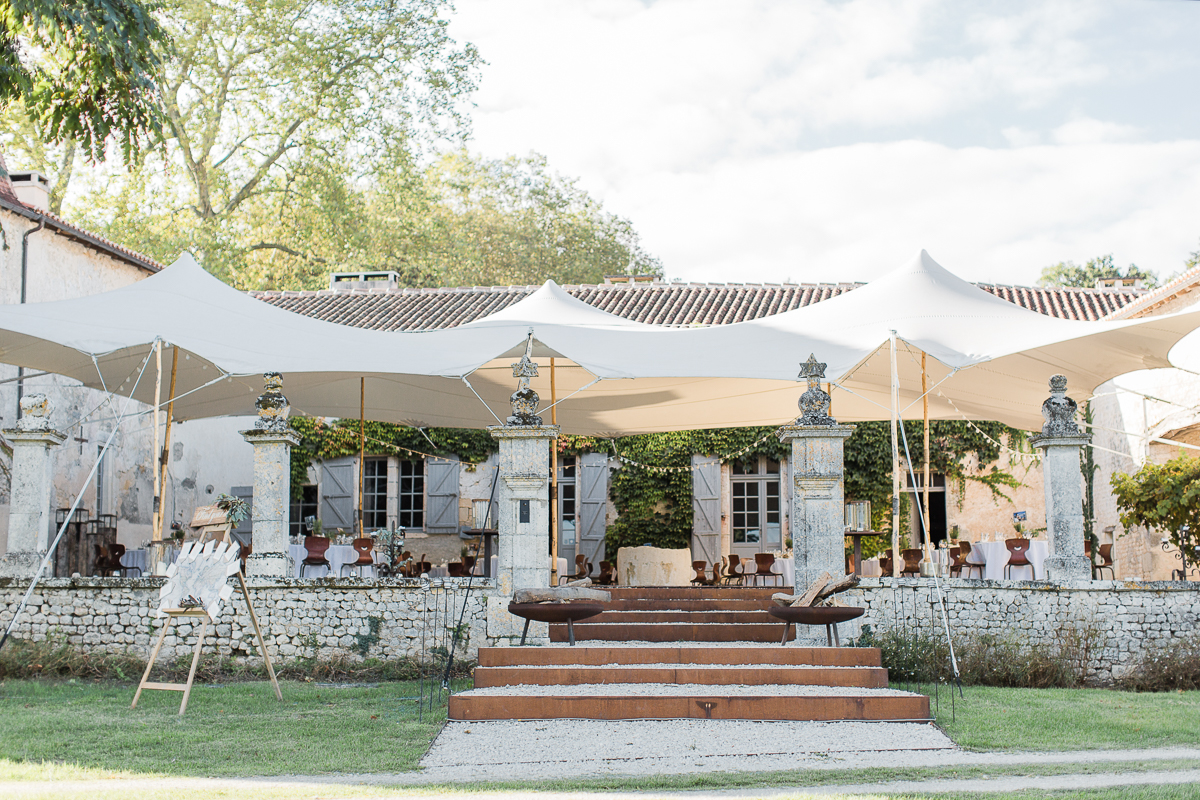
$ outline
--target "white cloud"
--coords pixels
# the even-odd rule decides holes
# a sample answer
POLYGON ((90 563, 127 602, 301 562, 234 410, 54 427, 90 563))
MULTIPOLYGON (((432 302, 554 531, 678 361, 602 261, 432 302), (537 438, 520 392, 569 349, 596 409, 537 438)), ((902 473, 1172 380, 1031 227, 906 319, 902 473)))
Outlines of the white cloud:
POLYGON ((795 279, 832 281, 869 279, 896 265, 922 247, 949 268, 972 280, 1032 284, 1043 266, 1065 259, 1081 260, 1112 251, 1119 260, 1167 273, 1177 270, 1200 234, 1193 210, 1200 207, 1200 142, 1145 144, 1103 144, 1084 147, 1041 146, 1011 149, 953 148, 924 142, 907 141, 831 148, 782 156, 729 161, 703 174, 648 173, 614 194, 612 200, 637 220, 647 246, 662 257, 670 274, 695 280, 738 281, 795 279))
POLYGON ((1171 58, 1155 51, 1155 41, 1129 44, 1121 19, 1142 18, 1147 6, 1126 0, 1103 4, 1069 0, 960 3, 949 0, 853 0, 839 3, 700 0, 562 2, 558 0, 459 0, 453 33, 478 44, 489 61, 477 99, 474 149, 492 157, 537 150, 621 215, 628 217, 673 276, 716 281, 868 279, 924 247, 948 266, 976 280, 1032 282, 1044 264, 1111 252, 1151 269, 1174 271, 1199 235, 1193 209, 1200 207, 1200 142, 1154 142, 1147 132, 1081 108, 1085 91, 1103 92, 1116 75, 1129 80, 1128 59, 1103 44, 1116 38, 1159 72, 1171 58), (966 147, 986 129, 988 146, 966 147))

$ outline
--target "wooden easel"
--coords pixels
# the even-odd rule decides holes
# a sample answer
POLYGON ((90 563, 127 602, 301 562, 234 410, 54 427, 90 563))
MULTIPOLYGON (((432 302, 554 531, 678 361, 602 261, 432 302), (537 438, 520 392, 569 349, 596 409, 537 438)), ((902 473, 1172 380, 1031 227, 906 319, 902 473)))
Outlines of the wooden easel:
MULTIPOLYGON (((183 693, 179 716, 183 716, 186 710, 208 625, 212 620, 203 608, 163 609, 167 616, 130 708, 136 708, 139 699, 143 689, 170 691, 179 691, 183 693), (183 684, 173 683, 152 682, 148 679, 170 627, 180 618, 201 618, 201 625, 187 681, 183 684)), ((246 604, 259 648, 268 672, 269 677, 278 700, 282 702, 282 696, 271 661, 262 636, 259 624, 243 575, 240 571, 237 575, 240 588, 246 604)))

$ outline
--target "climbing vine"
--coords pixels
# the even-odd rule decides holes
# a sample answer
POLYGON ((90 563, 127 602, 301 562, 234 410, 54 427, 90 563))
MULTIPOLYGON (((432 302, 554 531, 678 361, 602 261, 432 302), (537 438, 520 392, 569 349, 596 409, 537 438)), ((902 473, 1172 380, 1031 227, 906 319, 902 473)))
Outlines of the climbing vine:
MULTIPOLYGON (((607 529, 606 540, 611 553, 620 547, 647 544, 670 548, 688 547, 692 530, 692 454, 707 454, 750 466, 760 455, 779 460, 789 455, 790 447, 780 442, 773 427, 745 427, 645 434, 612 439, 572 435, 561 435, 555 445, 560 457, 600 451, 622 459, 621 468, 611 473, 610 494, 619 516, 607 529)), ((1001 455, 1001 441, 1016 449, 1024 445, 1028 434, 996 422, 938 421, 931 422, 931 469, 964 486, 967 480, 985 484, 997 498, 1005 498, 1004 489, 1021 486, 1020 479, 994 465, 1001 455), (986 472, 975 468, 979 464, 993 464, 986 472)), ((891 531, 892 466, 889 422, 862 422, 844 443, 845 497, 871 501, 874 530, 891 531)), ((422 428, 368 421, 365 425, 366 452, 371 455, 455 456, 470 468, 498 449, 497 442, 484 429, 422 428)), ((360 425, 357 420, 326 421, 318 418, 295 418, 290 423, 301 435, 301 444, 291 450, 292 491, 298 494, 312 462, 358 454, 360 425)), ((904 423, 915 470, 923 468, 921 421, 904 423)))

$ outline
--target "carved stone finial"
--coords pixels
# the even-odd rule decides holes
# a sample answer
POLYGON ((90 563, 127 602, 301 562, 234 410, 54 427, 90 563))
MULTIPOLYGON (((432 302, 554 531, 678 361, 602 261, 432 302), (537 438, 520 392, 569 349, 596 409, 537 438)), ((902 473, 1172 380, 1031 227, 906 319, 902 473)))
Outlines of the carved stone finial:
POLYGON ((512 366, 514 377, 519 379, 518 389, 510 397, 512 416, 507 418, 507 425, 534 426, 542 426, 542 417, 535 415, 541 398, 529 385, 530 378, 538 376, 538 366, 531 358, 534 329, 530 328, 528 335, 525 352, 519 362, 515 362, 512 366))
POLYGON ((50 418, 53 406, 50 400, 45 394, 35 393, 23 396, 20 402, 21 416, 16 425, 17 429, 23 431, 44 431, 51 430, 50 418))
POLYGON ((265 392, 257 399, 256 404, 259 419, 255 423, 255 429, 260 430, 283 432, 288 431, 288 418, 290 411, 290 404, 282 392, 283 377, 279 372, 264 373, 265 392))
POLYGON ((829 415, 831 399, 829 394, 820 388, 820 380, 825 377, 826 363, 818 362, 814 354, 810 354, 810 358, 801 364, 801 370, 798 377, 807 379, 808 388, 801 397, 798 404, 802 414, 797 420, 797 425, 806 426, 836 426, 836 420, 829 415))
POLYGON ((1045 400, 1042 406, 1042 413, 1045 420, 1042 430, 1042 436, 1080 436, 1080 431, 1075 419, 1078 404, 1072 399, 1065 396, 1067 385, 1067 378, 1061 374, 1052 376, 1049 382, 1051 397, 1045 400))

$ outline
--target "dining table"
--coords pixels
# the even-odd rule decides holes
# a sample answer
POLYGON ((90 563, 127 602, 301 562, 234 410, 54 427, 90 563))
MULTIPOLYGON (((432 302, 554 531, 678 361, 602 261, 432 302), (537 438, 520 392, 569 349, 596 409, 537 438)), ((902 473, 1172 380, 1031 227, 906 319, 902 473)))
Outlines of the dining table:
MULTIPOLYGON (((329 563, 329 567, 308 567, 304 569, 304 577, 342 577, 343 573, 342 566, 358 560, 358 553, 352 545, 330 544, 325 553, 325 557, 329 563)), ((302 562, 307 557, 307 552, 303 544, 289 544, 289 553, 293 561, 293 577, 301 577, 302 562)), ((371 567, 355 568, 353 573, 357 576, 361 571, 362 577, 376 577, 375 568, 371 567)), ((380 555, 377 550, 373 555, 378 564, 380 555)))
MULTIPOLYGON (((983 565, 983 579, 994 580, 1006 580, 1005 569, 1009 562, 1010 553, 1004 541, 971 542, 971 552, 966 559, 967 563, 983 565)), ((1010 573, 1011 579, 1021 579, 1044 580, 1046 576, 1044 563, 1049 554, 1047 540, 1032 539, 1026 557, 1032 566, 1014 566, 1010 573)))

